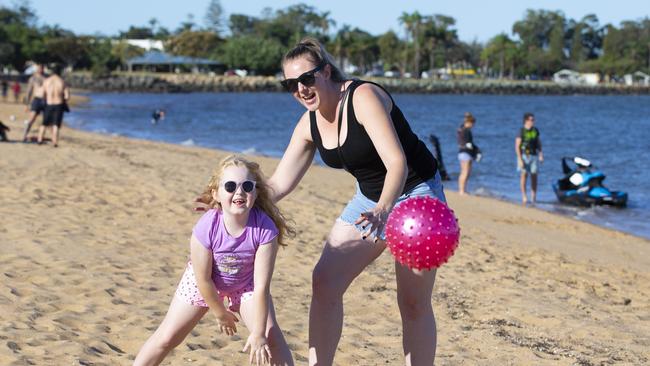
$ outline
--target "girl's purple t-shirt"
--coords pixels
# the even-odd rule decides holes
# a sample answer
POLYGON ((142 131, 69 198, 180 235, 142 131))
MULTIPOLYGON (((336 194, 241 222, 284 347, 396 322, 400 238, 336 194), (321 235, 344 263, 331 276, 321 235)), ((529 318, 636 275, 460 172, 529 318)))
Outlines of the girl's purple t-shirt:
POLYGON ((212 278, 218 290, 227 293, 239 290, 253 283, 255 255, 259 245, 268 244, 278 235, 279 231, 269 216, 255 206, 250 212, 247 225, 243 233, 238 237, 232 237, 225 229, 222 212, 216 209, 209 210, 200 218, 193 230, 194 235, 202 245, 213 253, 213 259, 212 278))

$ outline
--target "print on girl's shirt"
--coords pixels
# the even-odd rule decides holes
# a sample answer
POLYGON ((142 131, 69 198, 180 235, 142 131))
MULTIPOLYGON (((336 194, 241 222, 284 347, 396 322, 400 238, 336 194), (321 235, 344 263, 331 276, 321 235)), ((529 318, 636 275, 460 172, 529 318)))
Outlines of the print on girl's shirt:
POLYGON ((238 273, 242 268, 241 261, 239 257, 235 252, 230 254, 226 254, 220 257, 217 262, 217 268, 221 273, 225 273, 230 275, 234 275, 238 273))

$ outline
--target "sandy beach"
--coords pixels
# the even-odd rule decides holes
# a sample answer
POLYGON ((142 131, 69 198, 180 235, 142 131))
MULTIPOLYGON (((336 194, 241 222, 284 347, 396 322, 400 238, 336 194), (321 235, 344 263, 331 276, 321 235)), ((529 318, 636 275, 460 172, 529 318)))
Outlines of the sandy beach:
MULTIPOLYGON (((64 126, 59 148, 14 142, 0 143, 0 268, 0 365, 128 365, 165 314, 188 257, 190 232, 199 215, 192 211, 192 202, 206 183, 214 166, 228 152, 107 136, 73 130, 64 126)), ((432 300, 438 324, 437 365, 638 365, 650 363, 650 241, 539 210, 481 197, 463 196, 447 191, 448 202, 457 214, 463 232, 456 255, 439 270, 432 300)), ((295 222, 299 234, 279 253, 272 288, 278 318, 298 365, 306 364, 311 272, 319 256, 325 235, 355 189, 352 178, 342 172, 313 165, 297 189, 281 203, 281 207, 295 222)), ((346 295, 344 328, 336 360, 338 365, 398 365, 402 363, 401 326, 396 300, 393 260, 388 250, 353 283, 346 295)), ((166 360, 165 365, 245 365, 248 359, 241 351, 248 333, 242 326, 234 338, 219 334, 210 314, 166 360)), ((20 139, 26 114, 23 106, 0 102, 0 119, 12 129, 8 137, 15 142, 20 139)), ((254 157, 270 175, 278 160, 254 157)))

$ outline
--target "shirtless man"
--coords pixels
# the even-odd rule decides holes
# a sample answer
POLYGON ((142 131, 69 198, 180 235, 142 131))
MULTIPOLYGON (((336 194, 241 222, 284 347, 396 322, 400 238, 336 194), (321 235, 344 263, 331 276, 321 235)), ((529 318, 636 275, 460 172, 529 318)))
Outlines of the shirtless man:
POLYGON ((44 90, 43 85, 45 78, 43 74, 43 65, 38 65, 35 72, 29 79, 28 84, 26 102, 28 108, 30 112, 29 120, 25 120, 25 127, 23 137, 23 142, 27 142, 28 135, 31 128, 38 115, 42 113, 45 109, 44 90))
POLYGON ((63 118, 64 112, 68 111, 67 102, 70 96, 69 89, 61 77, 61 67, 57 64, 53 69, 53 74, 44 81, 43 85, 46 102, 43 119, 43 123, 39 130, 38 143, 42 144, 46 126, 52 126, 52 139, 54 147, 58 147, 58 142, 59 132, 63 118))

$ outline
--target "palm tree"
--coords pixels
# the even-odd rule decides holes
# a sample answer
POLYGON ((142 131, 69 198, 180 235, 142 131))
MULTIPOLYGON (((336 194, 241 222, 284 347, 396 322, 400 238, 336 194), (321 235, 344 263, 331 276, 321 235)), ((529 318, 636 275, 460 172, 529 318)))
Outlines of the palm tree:
POLYGON ((348 50, 352 42, 351 35, 351 27, 348 25, 344 25, 337 33, 334 42, 334 55, 338 57, 339 65, 344 70, 344 64, 346 59, 349 58, 349 54, 348 50))
POLYGON ((504 32, 492 38, 488 43, 482 54, 482 58, 488 63, 488 68, 491 59, 497 58, 499 65, 499 79, 503 79, 507 63, 510 68, 510 77, 514 77, 514 66, 516 55, 516 45, 504 32))
POLYGON ((400 25, 403 25, 405 30, 405 41, 404 58, 402 70, 402 75, 407 71, 408 59, 408 53, 410 38, 412 31, 413 23, 411 15, 405 12, 403 12, 401 16, 398 18, 400 25))
POLYGON ((443 56, 445 64, 448 62, 447 53, 448 48, 456 44, 457 38, 456 31, 451 28, 455 23, 455 19, 448 16, 436 14, 436 15, 424 17, 422 23, 424 42, 425 48, 428 52, 429 56, 429 65, 430 69, 435 69, 435 59, 436 49, 441 46, 443 47, 443 56))
POLYGON ((420 67, 421 49, 420 51, 421 36, 420 38, 423 22, 423 18, 419 12, 416 11, 410 14, 403 12, 399 19, 400 24, 404 25, 406 37, 405 40, 407 47, 404 54, 404 60, 405 70, 408 63, 408 49, 409 39, 412 39, 414 47, 413 70, 415 77, 419 77, 420 71, 420 67))
POLYGON ((419 13, 420 12, 415 11, 411 16, 414 46, 415 50, 414 59, 414 77, 419 78, 420 76, 420 35, 422 26, 422 22, 423 18, 419 13))

